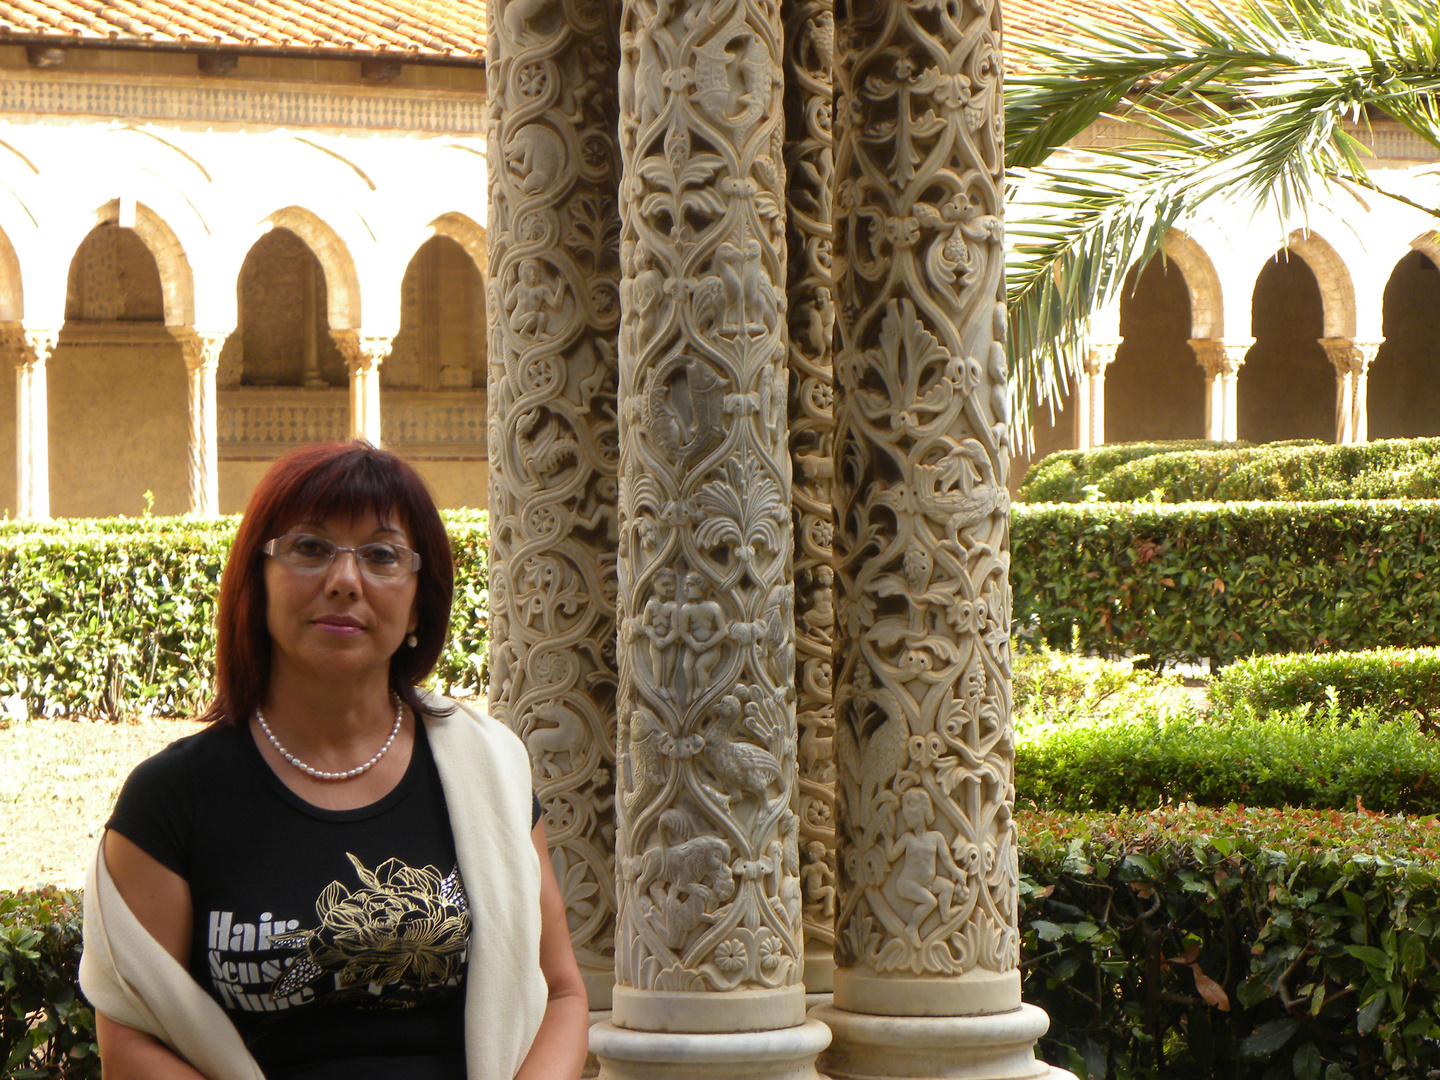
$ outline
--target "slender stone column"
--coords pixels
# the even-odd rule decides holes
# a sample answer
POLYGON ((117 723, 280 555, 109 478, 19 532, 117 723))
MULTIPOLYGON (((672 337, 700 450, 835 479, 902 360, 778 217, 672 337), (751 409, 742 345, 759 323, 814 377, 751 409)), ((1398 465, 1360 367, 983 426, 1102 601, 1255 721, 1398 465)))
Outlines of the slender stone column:
POLYGON ((1114 361, 1121 341, 1091 341, 1083 364, 1089 393, 1084 407, 1087 416, 1088 438, 1087 448, 1102 446, 1105 442, 1105 380, 1106 370, 1114 361))
POLYGON ((816 1078, 813 1059, 829 1037, 822 1024, 806 1022, 802 962, 794 680, 796 661, 784 284, 786 263, 780 18, 776 0, 624 0, 621 30, 621 231, 619 653, 618 903, 614 1020, 591 1029, 603 1078, 717 1076, 816 1078))
POLYGON ((619 442, 616 397, 619 296, 617 99, 618 8, 608 4, 562 4, 553 0, 491 0, 488 21, 489 151, 488 308, 492 317, 488 351, 491 657, 489 695, 490 711, 520 734, 529 747, 535 787, 545 809, 546 831, 592 1013, 609 1009, 614 978, 615 865, 614 858, 617 482, 619 442))
POLYGON ((879 0, 837 17, 836 120, 836 284, 840 330, 836 361, 835 549, 837 565, 836 732, 839 883, 834 1006, 814 1010, 835 1032, 821 1069, 834 1078, 1068 1076, 1034 1058, 1034 1043, 1049 1024, 1042 1010, 1021 1004, 1011 702, 1008 473, 1010 436, 1004 347, 1000 6, 987 0, 940 9, 912 0, 879 0))
POLYGON ((787 202, 790 451, 794 478, 795 549, 798 758, 800 800, 799 837, 803 905, 804 981, 808 993, 821 996, 832 991, 835 900, 833 715, 831 673, 833 640, 832 496, 834 421, 832 404, 834 308, 831 285, 833 148, 831 131, 833 80, 833 0, 786 0, 782 6, 786 42, 785 87, 787 202))
POLYGON ((1356 341, 1355 346, 1358 353, 1358 364, 1355 373, 1354 401, 1352 410, 1353 424, 1352 442, 1356 444, 1364 444, 1368 442, 1368 371, 1378 352, 1383 341, 1356 341))
POLYGON ((1 330, 6 350, 16 364, 17 450, 17 519, 40 520, 49 519, 48 415, 47 365, 58 342, 58 330, 26 330, 18 324, 10 324, 1 330))
POLYGON ((1222 441, 1233 442, 1238 441, 1238 376, 1248 350, 1254 343, 1253 338, 1239 341, 1225 341, 1220 371, 1222 416, 1222 441))
POLYGON ((1075 446, 1076 450, 1088 450, 1092 448, 1091 431, 1091 384, 1086 364, 1082 363, 1076 377, 1072 400, 1074 412, 1073 421, 1075 446))
POLYGON ((182 347, 188 378, 189 452, 188 472, 189 506, 191 515, 210 518, 219 516, 217 374, 220 354, 229 335, 229 331, 198 331, 188 328, 171 328, 171 333, 182 347))
POLYGON ((1356 342, 1348 337, 1318 339, 1336 371, 1337 385, 1336 412, 1336 444, 1346 445, 1368 442, 1368 370, 1382 342, 1356 342))
POLYGON ((1213 441, 1236 441, 1238 434, 1238 370, 1243 365, 1246 352, 1253 344, 1253 339, 1228 340, 1216 339, 1189 339, 1189 344, 1206 376, 1206 405, 1205 422, 1206 438, 1213 441))
POLYGON ((345 360, 349 373, 351 426, 350 438, 363 439, 375 446, 382 445, 380 365, 393 346, 393 336, 362 335, 354 330, 331 330, 331 335, 345 360))

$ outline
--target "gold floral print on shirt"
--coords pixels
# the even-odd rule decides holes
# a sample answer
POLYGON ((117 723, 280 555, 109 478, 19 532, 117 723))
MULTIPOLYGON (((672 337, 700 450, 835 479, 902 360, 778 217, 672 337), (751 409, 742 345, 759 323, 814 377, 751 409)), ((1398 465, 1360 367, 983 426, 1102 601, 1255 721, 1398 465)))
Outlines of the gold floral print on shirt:
POLYGON ((417 990, 449 984, 463 974, 470 923, 466 894, 457 867, 444 877, 436 867, 413 868, 396 859, 387 860, 371 872, 354 854, 346 853, 361 883, 353 892, 338 880, 327 886, 315 903, 320 925, 315 929, 296 931, 274 939, 278 943, 306 950, 292 959, 271 987, 272 998, 287 997, 327 975, 334 975, 334 993, 391 986, 417 990))

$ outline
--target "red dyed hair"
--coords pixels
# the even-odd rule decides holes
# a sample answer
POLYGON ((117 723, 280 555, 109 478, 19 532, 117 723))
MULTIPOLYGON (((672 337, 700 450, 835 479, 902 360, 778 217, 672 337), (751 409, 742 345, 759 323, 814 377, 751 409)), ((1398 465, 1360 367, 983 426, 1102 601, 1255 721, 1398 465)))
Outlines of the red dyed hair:
POLYGON ((317 520, 372 511, 383 523, 403 525, 421 559, 415 602, 418 620, 415 647, 402 646, 390 660, 389 687, 418 717, 425 712, 415 686, 435 668, 448 631, 454 584, 453 563, 449 539, 431 495, 419 474, 401 458, 361 440, 348 443, 308 445, 278 459, 255 488, 239 527, 222 576, 217 611, 216 696, 200 719, 221 724, 244 722, 261 703, 269 685, 271 655, 262 546, 298 519, 317 520))

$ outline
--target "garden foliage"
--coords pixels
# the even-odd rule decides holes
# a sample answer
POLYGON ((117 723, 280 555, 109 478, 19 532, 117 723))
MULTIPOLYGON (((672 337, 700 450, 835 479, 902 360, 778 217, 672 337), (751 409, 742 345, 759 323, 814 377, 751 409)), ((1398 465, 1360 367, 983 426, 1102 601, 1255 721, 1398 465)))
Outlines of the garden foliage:
POLYGON ((1209 682, 1208 695, 1217 708, 1230 712, 1245 708, 1265 713, 1300 706, 1322 707, 1333 701, 1342 709, 1373 708, 1388 716, 1414 715, 1421 728, 1431 734, 1440 734, 1440 649, 1433 648, 1381 649, 1347 653, 1287 654, 1249 657, 1222 670, 1209 682))
POLYGON ((1046 1009, 1051 1025, 1040 1046, 1048 1060, 1096 1080, 1416 1080, 1440 1076, 1440 898, 1436 877, 1440 823, 1427 819, 1316 811, 1177 808, 1151 813, 1114 815, 1027 814, 1022 818, 1021 852, 1025 999, 1046 1009))
POLYGON ((8 1080, 62 1080, 98 1080, 101 1071, 94 1047, 94 1014, 78 995, 77 977, 81 940, 81 905, 78 893, 49 889, 0 895, 0 1076, 8 1080))
POLYGON ((1440 644, 1440 602, 1434 546, 1440 535, 1440 501, 1148 505, 1114 504, 1017 506, 1012 516, 1012 581, 1016 633, 1057 646, 1105 656, 1145 654, 1158 662, 1210 660, 1219 664, 1253 654, 1440 644))
POLYGON ((1308 440, 1259 446, 1188 442, 1136 444, 1057 453, 1036 464, 1026 476, 1018 496, 1023 502, 1154 501, 1177 503, 1196 501, 1301 501, 1418 498, 1440 498, 1440 438, 1413 438, 1348 445, 1323 444, 1308 440))
MULTIPOLYGON (((0 638, 0 696, 9 712, 33 715, 77 714, 113 718, 144 712, 168 716, 198 712, 213 692, 214 599, 237 519, 200 523, 181 518, 142 518, 11 526, 0 532, 0 623, 9 631, 0 638)), ((488 533, 483 512, 459 511, 444 514, 456 557, 456 589, 449 640, 433 681, 441 692, 475 692, 482 685, 488 633, 488 533)))

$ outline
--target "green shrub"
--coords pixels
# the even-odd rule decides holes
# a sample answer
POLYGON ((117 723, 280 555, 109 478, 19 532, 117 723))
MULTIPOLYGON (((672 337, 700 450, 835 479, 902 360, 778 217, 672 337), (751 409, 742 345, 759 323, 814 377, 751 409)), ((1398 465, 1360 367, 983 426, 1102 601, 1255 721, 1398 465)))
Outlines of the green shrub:
MULTIPOLYGON (((113 718, 144 712, 160 715, 188 715, 200 709, 213 692, 214 599, 237 519, 214 523, 167 518, 50 523, 38 530, 0 532, 0 622, 8 631, 0 640, 0 701, 18 697, 30 715, 85 715, 113 718)), ((484 512, 458 511, 444 514, 456 557, 456 590, 450 637, 433 682, 441 692, 474 695, 483 689, 488 642, 488 532, 484 512)))
POLYGON ((1175 695, 1181 680, 1135 665, 1135 659, 1117 661, 1078 655, 1043 645, 1016 650, 1013 665, 1013 706, 1017 731, 1042 725, 1095 721, 1155 708, 1164 694, 1175 695))
POLYGON ((1209 684, 1208 697, 1219 709, 1233 711, 1245 708, 1265 712, 1307 705, 1318 708, 1333 700, 1344 710, 1371 707, 1386 715, 1416 714, 1424 731, 1436 732, 1435 714, 1440 708, 1440 649, 1433 648, 1387 649, 1359 652, 1257 656, 1237 662, 1216 675, 1209 684))
POLYGON ((1440 600, 1433 549, 1440 532, 1440 500, 1396 502, 1253 503, 1138 506, 1126 504, 1017 506, 1013 512, 1011 577, 1016 631, 1056 646, 1104 656, 1144 654, 1159 662, 1227 661, 1258 653, 1348 650, 1440 644, 1440 600))
POLYGON ((81 940, 81 906, 79 893, 48 889, 0 895, 0 1075, 9 1080, 39 1080, 43 1078, 74 1080, 98 1080, 100 1072, 94 1039, 94 1015, 77 993, 77 977, 81 940))
POLYGON ((1386 812, 1427 813, 1440 806, 1440 743, 1426 737, 1409 722, 1378 717, 1372 710, 1349 713, 1333 707, 1314 716, 1308 706, 1263 716, 1247 713, 1217 721, 1185 712, 1146 716, 1094 725, 1075 725, 1021 733, 1016 745, 1015 782, 1020 798, 1041 808, 1077 811, 1156 807, 1169 802, 1221 806, 1234 802, 1255 806, 1325 808, 1364 808, 1386 812))
POLYGON ((1026 814, 1020 818, 1024 997, 1047 1011, 1051 1026, 1040 1044, 1045 1058, 1078 1074, 1111 1080, 1343 1080, 1347 1078, 1435 1078, 1440 1066, 1440 827, 1434 818, 1391 818, 1335 812, 1175 808, 1136 816, 1026 814))
POLYGON ((1056 452, 1034 464, 1026 473, 1018 494, 1018 500, 1029 503, 1072 502, 1090 501, 1086 488, 1097 485, 1108 495, 1104 481, 1114 470, 1130 462, 1155 455, 1184 450, 1200 450, 1249 445, 1241 443, 1230 444, 1198 440, 1148 443, 1108 444, 1087 451, 1073 450, 1056 452))

